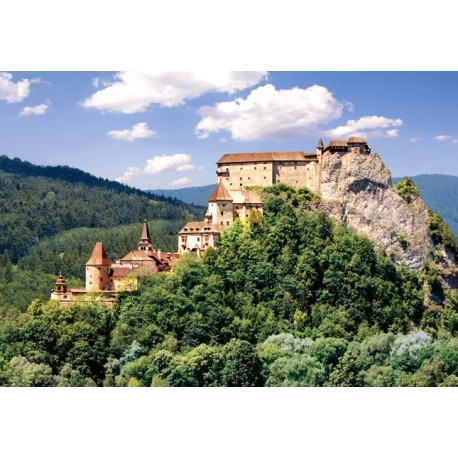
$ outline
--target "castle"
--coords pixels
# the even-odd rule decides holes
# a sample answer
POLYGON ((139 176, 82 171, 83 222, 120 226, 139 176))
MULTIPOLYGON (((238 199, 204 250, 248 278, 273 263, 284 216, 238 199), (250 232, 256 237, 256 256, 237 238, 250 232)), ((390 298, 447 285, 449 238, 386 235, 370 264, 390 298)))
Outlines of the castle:
POLYGON ((118 292, 135 289, 137 285, 137 278, 131 274, 150 275, 163 271, 170 271, 174 263, 178 258, 178 254, 164 253, 160 249, 155 250, 152 243, 147 220, 145 218, 140 239, 136 250, 131 251, 122 258, 113 263, 109 260, 102 242, 97 242, 86 265, 86 283, 85 288, 68 288, 64 277, 60 274, 51 293, 51 299, 57 300, 63 305, 73 303, 79 300, 90 299, 89 293, 96 293, 99 299, 112 304, 118 292))
POLYGON ((320 196, 321 188, 322 160, 323 154, 343 154, 347 153, 368 154, 372 151, 361 137, 351 137, 346 141, 331 140, 326 147, 320 139, 314 153, 295 152, 273 152, 225 154, 217 163, 218 184, 210 197, 204 221, 198 222, 189 222, 178 232, 178 253, 165 253, 153 248, 147 222, 145 218, 138 247, 113 264, 109 259, 101 242, 97 242, 89 259, 86 264, 86 285, 84 289, 68 288, 62 275, 59 276, 51 293, 51 299, 56 299, 63 305, 76 302, 80 298, 90 298, 87 293, 97 293, 99 299, 111 304, 119 291, 132 290, 137 287, 137 278, 130 274, 152 275, 158 272, 171 270, 175 262, 185 252, 196 252, 200 257, 207 248, 217 246, 221 232, 233 222, 238 219, 245 221, 253 210, 263 213, 263 205, 259 196, 253 191, 245 189, 250 186, 269 186, 280 183, 284 183, 296 188, 306 187, 320 196))
POLYGON ((325 148, 321 139, 317 144, 316 151, 312 153, 296 152, 274 152, 226 154, 219 159, 217 166, 218 183, 210 199, 204 222, 188 222, 178 234, 178 253, 195 252, 200 255, 206 248, 216 246, 223 229, 231 224, 234 220, 239 219, 243 221, 247 219, 251 211, 255 209, 262 212, 262 201, 256 193, 245 189, 250 186, 269 186, 280 183, 288 184, 295 188, 306 187, 316 194, 320 194, 322 158, 324 153, 335 154, 344 154, 349 152, 363 154, 369 154, 371 150, 364 139, 360 137, 351 137, 346 141, 339 141, 331 140, 325 148))

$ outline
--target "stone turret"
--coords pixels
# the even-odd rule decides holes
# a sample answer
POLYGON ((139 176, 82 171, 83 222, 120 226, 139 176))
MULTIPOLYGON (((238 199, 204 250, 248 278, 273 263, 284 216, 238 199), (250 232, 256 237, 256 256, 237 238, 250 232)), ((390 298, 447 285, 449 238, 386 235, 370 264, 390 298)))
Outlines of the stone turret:
POLYGON ((212 194, 209 199, 209 207, 207 212, 206 219, 214 224, 220 224, 226 226, 232 223, 234 218, 233 213, 233 199, 221 180, 212 194))
POLYGON ((86 292, 95 291, 109 291, 113 289, 111 274, 112 272, 111 263, 106 253, 102 242, 97 242, 89 259, 86 264, 86 292))

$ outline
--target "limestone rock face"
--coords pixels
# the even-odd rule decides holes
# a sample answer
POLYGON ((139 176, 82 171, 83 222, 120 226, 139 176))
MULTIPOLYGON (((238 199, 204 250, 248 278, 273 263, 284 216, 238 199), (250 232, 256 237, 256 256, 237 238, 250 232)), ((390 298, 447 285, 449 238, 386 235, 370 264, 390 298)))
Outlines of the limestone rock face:
POLYGON ((377 154, 361 154, 349 152, 343 154, 326 152, 322 158, 322 167, 320 185, 320 193, 323 200, 323 207, 337 220, 345 223, 370 239, 378 247, 385 250, 397 263, 404 264, 413 269, 419 269, 432 257, 435 247, 428 231, 428 208, 420 197, 413 198, 409 204, 392 189, 391 174, 377 154))

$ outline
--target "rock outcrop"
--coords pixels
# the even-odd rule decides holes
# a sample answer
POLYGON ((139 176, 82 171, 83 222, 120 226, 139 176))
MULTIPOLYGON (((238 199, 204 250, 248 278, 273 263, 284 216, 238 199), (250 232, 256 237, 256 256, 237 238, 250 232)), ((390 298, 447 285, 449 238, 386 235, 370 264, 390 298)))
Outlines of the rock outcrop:
POLYGON ((343 154, 327 152, 323 154, 320 187, 323 207, 337 220, 345 223, 370 239, 378 247, 386 251, 397 263, 405 265, 413 269, 419 269, 432 258, 436 248, 428 231, 429 211, 422 198, 418 196, 413 197, 408 204, 392 187, 390 172, 376 153, 362 154, 348 152, 343 154))

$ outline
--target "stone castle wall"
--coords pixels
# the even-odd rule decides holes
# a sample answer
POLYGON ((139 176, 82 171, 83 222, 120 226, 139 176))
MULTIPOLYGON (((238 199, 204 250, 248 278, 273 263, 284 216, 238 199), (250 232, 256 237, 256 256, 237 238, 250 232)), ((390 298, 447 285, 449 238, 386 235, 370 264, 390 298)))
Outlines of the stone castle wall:
POLYGON ((218 183, 222 182, 227 189, 236 191, 248 186, 269 186, 279 183, 285 183, 297 188, 305 186, 314 192, 319 192, 320 186, 319 181, 320 177, 319 168, 319 162, 316 160, 308 161, 280 161, 225 164, 218 168, 218 183))

